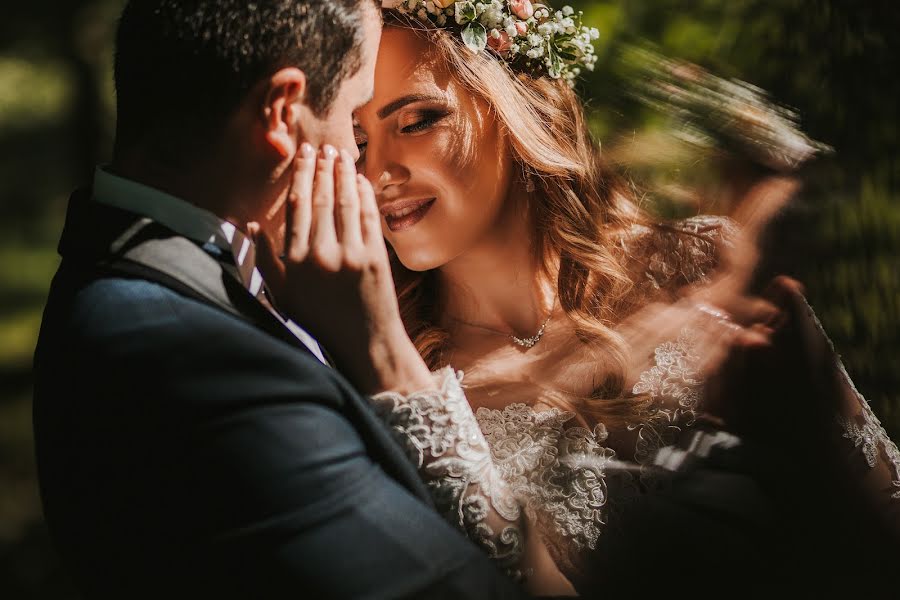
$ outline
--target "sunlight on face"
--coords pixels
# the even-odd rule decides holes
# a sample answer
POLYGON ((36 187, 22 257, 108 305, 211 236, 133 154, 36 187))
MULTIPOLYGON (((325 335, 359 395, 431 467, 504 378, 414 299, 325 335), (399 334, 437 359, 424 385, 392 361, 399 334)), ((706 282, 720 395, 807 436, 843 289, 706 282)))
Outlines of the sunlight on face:
POLYGON ((446 66, 429 53, 429 43, 410 31, 387 26, 383 33, 376 66, 374 100, 358 111, 357 141, 361 154, 358 168, 375 186, 385 236, 406 268, 419 271, 440 267, 483 242, 502 223, 504 203, 510 183, 511 159, 495 118, 491 115, 485 102, 474 96, 453 79, 446 66))
POLYGON ((342 81, 328 111, 323 116, 316 116, 307 108, 301 116, 301 141, 307 141, 315 147, 330 144, 337 148, 343 148, 352 153, 356 153, 356 146, 353 127, 353 113, 361 106, 371 100, 375 73, 375 63, 381 35, 381 17, 375 8, 363 8, 362 21, 363 30, 362 41, 360 48, 360 68, 342 81))

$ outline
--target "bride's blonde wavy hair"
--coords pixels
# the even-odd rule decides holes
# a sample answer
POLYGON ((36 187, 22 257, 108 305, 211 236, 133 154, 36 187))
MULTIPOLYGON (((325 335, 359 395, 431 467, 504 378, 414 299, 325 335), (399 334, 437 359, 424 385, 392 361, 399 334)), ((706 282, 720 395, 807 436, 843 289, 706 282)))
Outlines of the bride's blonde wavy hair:
MULTIPOLYGON (((612 328, 630 308, 634 283, 625 266, 624 248, 615 239, 634 225, 649 222, 633 200, 630 188, 603 162, 599 147, 589 135, 580 98, 564 81, 513 72, 506 64, 484 52, 474 56, 463 44, 458 33, 435 28, 391 11, 385 11, 385 26, 409 29, 428 38, 437 58, 463 87, 487 103, 504 133, 520 176, 533 182, 535 189, 529 200, 533 248, 546 276, 555 276, 560 307, 574 323, 578 337, 595 350, 606 374, 590 398, 561 402, 587 420, 609 423, 628 418, 645 405, 640 399, 623 399, 627 354, 626 343, 612 328)), ((415 272, 405 268, 394 255, 393 266, 402 317, 410 337, 431 368, 440 367, 449 333, 437 325, 439 310, 435 271, 415 272)))

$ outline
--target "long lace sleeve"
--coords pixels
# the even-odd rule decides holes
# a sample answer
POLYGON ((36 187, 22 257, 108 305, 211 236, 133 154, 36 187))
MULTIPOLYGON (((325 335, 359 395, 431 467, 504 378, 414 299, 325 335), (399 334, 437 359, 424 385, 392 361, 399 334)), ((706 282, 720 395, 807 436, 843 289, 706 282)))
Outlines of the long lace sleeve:
POLYGON ((863 476, 870 489, 877 493, 886 492, 892 502, 891 512, 900 517, 900 450, 895 442, 891 440, 877 416, 873 412, 868 402, 858 390, 852 381, 831 341, 826 334, 819 320, 809 307, 809 313, 821 335, 825 337, 834 354, 844 390, 844 397, 837 420, 844 439, 849 441, 854 451, 858 452, 866 467, 866 471, 863 476))
POLYGON ((518 579, 523 579, 522 564, 525 548, 525 522, 520 505, 511 490, 505 485, 492 460, 490 448, 467 401, 456 373, 449 366, 434 373, 439 390, 417 393, 406 396, 393 392, 380 393, 372 398, 376 411, 408 453, 428 486, 438 509, 450 523, 462 531, 491 557, 499 567, 518 579))

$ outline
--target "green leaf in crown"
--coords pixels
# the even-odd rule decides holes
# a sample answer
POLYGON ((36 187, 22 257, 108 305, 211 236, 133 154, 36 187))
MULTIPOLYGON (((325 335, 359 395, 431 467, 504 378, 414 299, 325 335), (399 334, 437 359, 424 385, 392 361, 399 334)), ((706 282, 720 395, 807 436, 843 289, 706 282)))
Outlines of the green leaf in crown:
POLYGON ((487 32, 484 26, 480 23, 476 22, 471 22, 462 30, 462 38, 466 46, 474 53, 479 53, 484 50, 487 44, 487 32))
POLYGON ((582 14, 565 5, 558 11, 542 4, 532 4, 531 0, 461 0, 383 0, 384 7, 437 27, 458 31, 466 48, 476 54, 488 50, 515 68, 527 70, 536 76, 546 75, 554 79, 562 78, 571 85, 584 68, 592 71, 597 60, 592 42, 599 37, 599 30, 582 25, 582 14))

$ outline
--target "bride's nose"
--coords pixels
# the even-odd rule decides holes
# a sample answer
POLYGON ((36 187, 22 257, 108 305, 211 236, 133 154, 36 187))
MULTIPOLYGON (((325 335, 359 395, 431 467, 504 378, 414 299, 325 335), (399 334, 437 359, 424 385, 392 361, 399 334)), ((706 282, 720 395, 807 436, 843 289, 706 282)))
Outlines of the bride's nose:
MULTIPOLYGON (((372 183, 376 196, 380 196, 391 193, 392 188, 400 186, 409 180, 410 171, 401 161, 388 155, 377 156, 367 150, 364 165, 364 174, 372 183)), ((392 193, 399 193, 398 189, 392 193)))
POLYGON ((382 171, 378 177, 372 181, 376 195, 380 196, 387 193, 389 194, 391 189, 396 187, 408 180, 408 171, 398 165, 392 165, 382 171))

